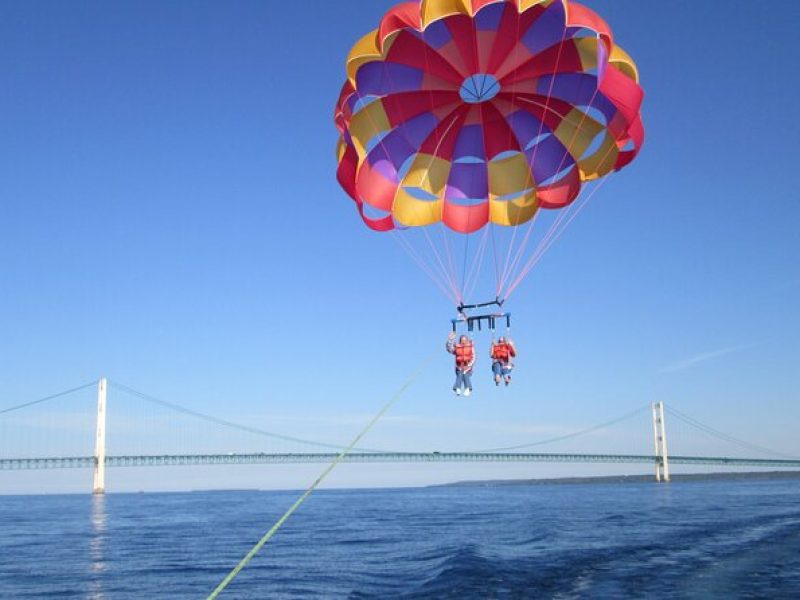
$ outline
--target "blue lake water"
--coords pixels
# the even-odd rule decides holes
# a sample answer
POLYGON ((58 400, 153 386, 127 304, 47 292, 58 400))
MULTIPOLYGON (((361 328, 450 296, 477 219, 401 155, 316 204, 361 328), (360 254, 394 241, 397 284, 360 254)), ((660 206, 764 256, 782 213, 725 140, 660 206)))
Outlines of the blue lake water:
MULTIPOLYGON (((223 594, 222 598, 657 598, 800 598, 800 480, 731 482, 674 482, 670 484, 589 484, 342 491, 321 491, 314 494, 223 594)), ((157 494, 110 494, 101 499, 88 496, 0 496, 0 598, 204 598, 295 499, 298 492, 231 491, 157 494)))

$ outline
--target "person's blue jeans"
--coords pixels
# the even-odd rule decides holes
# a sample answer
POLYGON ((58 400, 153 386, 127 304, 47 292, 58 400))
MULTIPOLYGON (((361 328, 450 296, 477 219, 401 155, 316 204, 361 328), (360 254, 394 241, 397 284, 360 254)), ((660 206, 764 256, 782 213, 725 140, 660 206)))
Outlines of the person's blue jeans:
POLYGON ((512 369, 508 364, 504 365, 498 361, 494 361, 492 365, 492 372, 496 375, 501 376, 510 374, 512 369))
POLYGON ((471 390, 472 388, 470 373, 466 372, 463 372, 456 367, 456 379, 453 387, 454 391, 462 388, 471 390))

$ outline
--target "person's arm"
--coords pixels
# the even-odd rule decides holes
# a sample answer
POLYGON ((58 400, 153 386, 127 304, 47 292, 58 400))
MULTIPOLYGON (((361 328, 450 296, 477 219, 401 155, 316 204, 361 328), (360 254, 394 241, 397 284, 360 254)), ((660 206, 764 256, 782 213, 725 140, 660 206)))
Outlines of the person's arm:
POLYGON ((515 358, 517 355, 515 347, 513 343, 514 342, 509 341, 508 344, 509 350, 509 354, 510 356, 515 358))

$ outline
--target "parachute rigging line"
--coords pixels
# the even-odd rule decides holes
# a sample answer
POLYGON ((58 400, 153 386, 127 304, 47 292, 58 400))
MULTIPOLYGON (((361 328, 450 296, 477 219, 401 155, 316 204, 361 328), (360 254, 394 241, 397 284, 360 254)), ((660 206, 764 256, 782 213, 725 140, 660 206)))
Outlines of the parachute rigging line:
POLYGON ((448 270, 445 265, 447 256, 443 258, 431 237, 427 228, 422 228, 422 231, 438 263, 440 268, 452 291, 453 295, 457 302, 459 301, 458 287, 454 279, 452 269, 448 270))
MULTIPOLYGON (((456 272, 454 266, 452 256, 447 239, 447 232, 440 218, 440 235, 442 239, 444 253, 447 258, 447 262, 450 268, 449 275, 456 299, 456 303, 463 303, 463 292, 459 294, 456 272)), ((445 133, 440 136, 439 131, 439 123, 433 127, 433 132, 436 142, 435 146, 438 151, 450 128, 445 133)), ((427 43, 423 43, 422 46, 426 72, 430 72, 430 60, 428 54, 429 47, 427 43)), ((428 100, 432 114, 436 106, 435 105, 433 94, 433 88, 428 87, 428 100)), ((437 152, 433 152, 431 157, 431 161, 426 172, 426 176, 430 182, 430 169, 437 152)), ((438 252, 430 238, 427 234, 427 228, 422 228, 426 231, 426 235, 430 245, 438 255, 438 252)), ((449 116, 456 112, 460 112, 461 106, 447 115, 449 116)), ((405 133, 404 134, 409 144, 413 146, 405 133)), ((389 76, 391 79, 391 72, 389 76)))
MULTIPOLYGON (((597 191, 605 185, 608 180, 612 177, 612 173, 596 181, 595 186, 579 202, 575 203, 569 207, 570 211, 562 211, 564 219, 571 212, 563 227, 557 233, 552 227, 552 234, 547 241, 541 244, 534 253, 519 274, 506 293, 506 297, 509 297, 549 249, 560 237, 566 229, 589 202, 597 191)), ((604 161, 608 154, 614 146, 612 145, 604 156, 601 162, 604 161)), ((562 217, 561 213, 558 217, 562 217)))
POLYGON ((544 255, 560 237, 567 228, 588 203, 596 192, 600 189, 611 176, 610 175, 597 182, 590 192, 584 196, 581 200, 570 207, 570 212, 569 217, 561 229, 556 232, 555 228, 552 228, 552 235, 549 235, 547 240, 539 245, 523 268, 522 268, 514 281, 510 284, 506 293, 506 297, 509 297, 538 263, 544 255))
POLYGON ((496 284, 496 297, 499 297, 500 288, 500 283, 499 266, 497 258, 497 249, 496 244, 495 229, 496 225, 493 223, 489 224, 492 242, 493 254, 493 261, 496 284))
MULTIPOLYGON (((611 177, 613 172, 595 181, 595 186, 577 202, 573 203, 565 210, 560 210, 558 216, 538 245, 525 265, 521 270, 504 295, 508 298, 529 273, 547 251, 560 237, 567 228, 588 203, 593 196, 611 177), (557 231, 558 227, 565 219, 566 221, 563 227, 557 231)), ((610 152, 616 147, 611 143, 597 165, 602 165, 609 156, 610 152)), ((585 113, 576 131, 570 145, 574 142, 574 137, 582 126, 585 118, 585 113)), ((591 106, 596 96, 596 90, 589 104, 591 106)), ((566 153, 558 170, 562 168, 566 153)))
MULTIPOLYGON (((506 263, 504 266, 503 277, 499 276, 496 252, 495 248, 495 259, 496 285, 495 296, 499 298, 502 293, 502 286, 505 279, 505 269, 507 265, 511 250, 513 248, 518 228, 514 226, 511 241, 509 245, 509 253, 506 257, 506 263)), ((517 64, 519 59, 520 43, 518 42, 514 44, 513 57, 513 64, 517 64)), ((516 103, 517 86, 513 85, 511 93, 511 105, 515 107, 516 103)), ((520 28, 522 19, 517 19, 515 40, 520 40, 520 28)), ((536 219, 538 211, 532 216, 529 231, 536 219)), ((510 145, 511 138, 513 131, 510 127, 508 133, 508 140, 510 145)))
POLYGON ((468 279, 466 296, 471 298, 478 283, 488 244, 488 237, 490 226, 487 226, 484 231, 479 246, 477 260, 477 267, 474 259, 471 269, 471 273, 468 279))
MULTIPOLYGON (((564 28, 559 44, 558 51, 551 75, 545 106, 545 111, 549 107, 556 75, 561 58, 567 30, 568 29, 564 28)), ((517 232, 517 227, 514 227, 512 238, 506 258, 506 265, 504 268, 504 275, 502 281, 505 282, 507 275, 508 262, 513 248, 517 232)), ((534 165, 536 161, 536 157, 540 144, 534 144, 534 150, 529 164, 534 165)), ((541 137, 544 126, 544 118, 539 119, 539 126, 537 135, 535 140, 541 137)), ((533 227, 537 212, 531 220, 529 227, 529 232, 533 227)), ((512 104, 514 103, 513 96, 517 86, 515 84, 512 88, 512 104)), ((524 64, 518 66, 514 71, 518 71, 524 64)), ((498 295, 503 291, 500 288, 498 295)))
MULTIPOLYGON (((538 213, 538 211, 530 223, 527 231, 520 245, 506 277, 511 277, 515 271, 528 245, 538 213)), ((582 112, 581 119, 574 131, 558 165, 555 172, 560 174, 567 157, 571 155, 572 148, 586 122, 588 112, 582 112)), ((542 239, 549 237, 554 229, 558 226, 566 211, 562 209, 548 232, 542 239)), ((595 89, 587 105, 588 108, 592 108, 600 86, 595 86, 595 89)), ((555 78, 555 74, 551 78, 551 91, 555 78)), ((607 156, 609 150, 603 158, 601 162, 603 162, 607 156)), ((537 254, 539 247, 533 253, 537 254)), ((502 283, 505 284, 506 280, 505 278, 502 283)), ((499 294, 503 290, 497 290, 499 294)), ((539 135, 541 135, 541 126, 539 135)), ((571 208, 572 204, 567 209, 571 208)))
POLYGON ((458 299, 452 290, 447 290, 447 280, 438 278, 436 273, 432 271, 430 267, 418 254, 403 236, 396 231, 392 231, 392 237, 420 268, 434 283, 446 297, 454 303, 458 304, 458 299))
MULTIPOLYGON (((452 290, 452 298, 458 303, 457 294, 452 276, 448 275, 448 273, 440 259, 439 264, 443 272, 443 281, 449 282, 449 285, 452 290)), ((368 110, 363 113, 373 126, 377 125, 368 110)), ((380 136, 378 143, 388 155, 388 149, 384 142, 384 138, 380 136)), ((414 256, 410 251, 409 253, 416 262, 417 262, 424 271, 426 270, 418 260, 414 256)), ((437 284, 447 297, 451 297, 451 295, 444 290, 441 285, 437 284)), ((367 98, 359 93, 358 95, 359 99, 365 99, 367 98)), ((431 243, 431 247, 436 253, 437 258, 439 258, 434 246, 431 243)), ((393 230, 396 235, 396 239, 400 239, 401 236, 393 230)), ((429 276, 432 276, 432 271, 428 270, 429 276)), ((404 137, 407 137, 403 132, 404 137)))
MULTIPOLYGON (((432 241, 428 237, 428 241, 438 261, 440 267, 443 273, 443 281, 447 282, 452 291, 452 296, 445 292, 446 296, 452 298, 455 304, 463 302, 463 298, 459 297, 455 274, 451 259, 449 260, 450 264, 450 269, 445 268, 438 251, 432 241)), ((389 151, 385 144, 383 137, 379 137, 378 143, 389 156, 389 151)), ((427 271, 423 265, 425 261, 417 260, 412 253, 412 258, 420 267, 423 271, 427 271)), ((365 111, 365 115, 373 126, 377 126, 369 111, 365 111)), ((412 141, 408 139, 408 135, 401 129, 401 134, 410 145, 412 141)), ((433 156, 424 176, 429 178, 430 167, 433 161, 433 156)), ((434 129, 437 134, 437 150, 441 141, 438 137, 438 126, 434 129)), ((447 115, 448 118, 460 110, 457 108, 447 115)), ((432 91, 429 90, 429 96, 431 100, 431 106, 433 109, 432 91)), ((359 99, 365 99, 367 98, 359 93, 359 99)), ((434 272, 428 269, 429 277, 434 272)), ((452 124, 458 119, 456 118, 448 127, 448 131, 452 124)), ((400 239, 401 236, 395 232, 397 239, 400 239)), ((391 81, 391 74, 387 73, 391 81)), ((427 49, 427 43, 423 46, 427 49)), ((408 244, 409 250, 412 246, 408 244)), ((427 51, 426 53, 426 62, 427 60, 427 51)), ((424 182, 425 178, 420 181, 424 182)), ((438 286, 442 289, 441 285, 438 286)))

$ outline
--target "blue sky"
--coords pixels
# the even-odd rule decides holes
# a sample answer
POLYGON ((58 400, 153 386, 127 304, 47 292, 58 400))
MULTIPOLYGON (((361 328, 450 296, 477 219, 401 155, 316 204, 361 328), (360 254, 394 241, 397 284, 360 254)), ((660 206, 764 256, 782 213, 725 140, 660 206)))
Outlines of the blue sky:
MULTIPOLYGON (((800 360, 798 195, 793 180, 798 135, 795 30, 800 18, 798 3, 586 1, 609 21, 620 44, 634 56, 643 78, 647 140, 637 160, 605 185, 515 294, 511 308, 521 355, 514 386, 500 392, 490 387, 488 360, 480 366, 477 394, 467 402, 451 397, 451 360, 441 351, 452 307, 391 239, 368 231, 335 181, 333 106, 344 78, 343 59, 354 41, 374 27, 390 1, 350 1, 312 3, 266 2, 0 3, 0 281, 0 407, 30 400, 104 376, 201 411, 291 434, 345 443, 432 352, 427 368, 386 422, 377 426, 364 445, 457 448, 511 445, 605 421, 657 398, 740 438, 798 455, 800 360)), ((347 467, 336 474, 335 485, 393 485, 483 476, 555 474, 549 467, 421 469, 410 466, 394 470, 347 467)), ((185 487, 244 485, 258 472, 263 487, 302 486, 318 468, 198 471, 169 475, 185 487)), ((83 475, 68 472, 51 479, 40 474, 0 474, 9 489, 84 489, 83 475)), ((158 475, 142 471, 130 486, 159 488, 158 475)))

